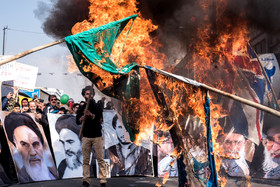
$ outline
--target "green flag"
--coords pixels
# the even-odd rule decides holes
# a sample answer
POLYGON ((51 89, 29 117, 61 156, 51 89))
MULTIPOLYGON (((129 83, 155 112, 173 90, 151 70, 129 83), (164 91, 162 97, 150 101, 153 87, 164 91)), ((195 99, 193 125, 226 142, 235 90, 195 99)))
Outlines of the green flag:
MULTIPOLYGON (((137 118, 135 118, 137 111, 135 110, 131 111, 130 109, 135 107, 138 102, 130 102, 133 100, 139 100, 139 69, 137 63, 131 63, 124 66, 125 67, 118 68, 111 58, 111 53, 115 42, 118 37, 129 21, 132 20, 132 25, 137 16, 136 14, 123 19, 95 28, 73 35, 64 37, 68 47, 71 52, 77 66, 82 74, 95 84, 104 94, 121 100, 124 106, 123 117, 125 126, 130 135, 131 140, 134 141, 134 136, 138 131, 135 124, 136 124, 137 118), (94 65, 114 75, 120 75, 113 78, 113 85, 104 89, 102 88, 103 81, 101 77, 92 71, 85 71, 84 68, 90 65, 94 65), (132 73, 128 74, 132 69, 136 70, 132 73)), ((131 26, 127 33, 128 36, 131 26)))

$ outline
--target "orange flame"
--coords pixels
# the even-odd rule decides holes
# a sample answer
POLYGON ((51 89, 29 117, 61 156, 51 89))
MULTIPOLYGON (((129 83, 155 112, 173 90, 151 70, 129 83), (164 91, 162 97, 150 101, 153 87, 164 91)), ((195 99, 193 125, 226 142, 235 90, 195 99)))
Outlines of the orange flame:
MULTIPOLYGON (((129 28, 129 23, 114 45, 111 57, 119 68, 134 61, 140 65, 148 65, 162 70, 166 61, 166 56, 159 52, 161 45, 156 38, 152 38, 149 34, 158 28, 153 24, 151 20, 144 19, 138 11, 136 6, 137 4, 136 0, 123 0, 119 1, 111 0, 90 0, 89 15, 89 19, 76 24, 72 29, 72 33, 74 34, 118 20, 136 14, 140 15, 136 19, 130 32, 127 39, 125 35, 129 28)), ((199 89, 195 89, 190 86, 163 76, 159 76, 156 83, 165 90, 164 93, 169 110, 168 116, 164 116, 164 110, 157 105, 155 105, 156 101, 147 80, 141 76, 140 88, 140 101, 141 105, 138 109, 140 114, 137 124, 139 124, 139 132, 136 136, 135 144, 140 144, 141 140, 147 137, 154 125, 157 131, 169 131, 176 124, 180 130, 180 116, 185 116, 190 113, 200 118, 201 122, 205 125, 205 115, 203 106, 205 101, 205 92, 199 89), (173 126, 169 126, 165 121, 171 121, 173 126)), ((224 84, 224 82, 230 82, 234 80, 234 77, 222 77, 225 74, 233 75, 236 70, 234 66, 229 62, 233 61, 238 53, 244 49, 248 40, 246 23, 240 21, 240 27, 230 33, 221 33, 215 43, 209 43, 209 38, 211 38, 211 24, 205 24, 198 30, 199 42, 192 46, 195 52, 191 61, 195 70, 194 74, 196 80, 226 91, 230 92, 231 88, 231 84, 224 84), (223 70, 223 74, 219 74, 217 67, 223 70)), ((221 128, 217 120, 225 114, 221 107, 217 104, 211 103, 211 120, 214 150, 216 154, 216 166, 218 171, 221 164, 219 154, 222 152, 221 147, 216 141, 218 134, 221 128)), ((103 86, 106 87, 113 85, 113 75, 94 65, 90 65, 83 68, 86 72, 90 71, 101 77, 103 86)), ((225 5, 225 1, 217 0, 219 3, 217 7, 217 20, 225 5)), ((210 0, 201 0, 200 3, 205 11, 210 7, 210 0)), ((160 144, 166 137, 153 136, 153 142, 160 144)), ((219 179, 222 185, 225 184, 225 179, 221 177, 219 179)), ((186 150, 186 147, 181 147, 181 151, 186 150)), ((140 70, 142 76, 146 73, 140 70)), ((170 174, 167 174, 164 183, 170 174)), ((209 16, 204 18, 209 21, 209 16)), ((207 131, 203 131, 205 137, 207 131)), ((182 152, 174 154, 176 156, 182 152)), ((102 46, 102 42, 98 45, 102 46)), ((190 68, 186 65, 186 69, 190 68)), ((219 31, 219 24, 217 28, 219 31)))

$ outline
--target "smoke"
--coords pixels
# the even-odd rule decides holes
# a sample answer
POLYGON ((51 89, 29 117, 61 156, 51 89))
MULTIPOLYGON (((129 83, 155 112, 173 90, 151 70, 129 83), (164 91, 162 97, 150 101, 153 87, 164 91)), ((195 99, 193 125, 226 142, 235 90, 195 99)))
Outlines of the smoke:
POLYGON ((49 13, 48 17, 46 17, 44 22, 43 24, 43 28, 44 32, 54 38, 59 39, 63 38, 69 35, 71 35, 71 28, 78 22, 80 22, 88 18, 89 10, 88 8, 90 4, 88 0, 57 0, 53 1, 53 0, 48 4, 42 2, 38 4, 38 8, 35 12, 34 10, 36 16, 40 18, 40 15, 45 12, 49 13))
MULTIPOLYGON (((197 34, 198 29, 203 25, 211 25, 209 32, 212 37, 209 43, 216 41, 219 36, 228 33, 234 33, 240 26, 240 24, 247 23, 249 27, 271 34, 277 34, 280 30, 280 20, 277 15, 280 11, 280 1, 270 0, 210 0, 206 1, 188 0, 138 0, 138 8, 144 18, 150 19, 160 28, 151 36, 158 36, 164 47, 162 50, 168 57, 170 64, 178 63, 178 60, 184 58, 188 51, 192 51, 193 45, 197 43, 199 38, 197 34)), ((45 33, 57 39, 64 37, 71 34, 71 29, 75 24, 88 18, 88 14, 89 0, 50 0, 51 6, 46 4, 41 4, 35 12, 38 17, 43 15, 47 12, 50 14, 45 19, 43 26, 45 33)))
POLYGON ((192 51, 192 46, 199 41, 198 33, 198 29, 205 25, 211 25, 210 27, 209 34, 213 37, 207 42, 217 41, 218 37, 226 33, 229 34, 234 32, 239 29, 240 25, 246 23, 249 29, 259 30, 269 34, 277 34, 280 30, 280 20, 278 15, 280 11, 280 1, 270 0, 210 0, 206 1, 184 0, 155 0, 151 1, 143 0, 139 0, 140 4, 138 6, 142 16, 153 20, 153 23, 159 25, 159 29, 158 33, 160 40, 164 47, 163 51, 168 57, 170 65, 177 62, 178 58, 182 58, 182 54, 186 54, 190 51, 192 51))

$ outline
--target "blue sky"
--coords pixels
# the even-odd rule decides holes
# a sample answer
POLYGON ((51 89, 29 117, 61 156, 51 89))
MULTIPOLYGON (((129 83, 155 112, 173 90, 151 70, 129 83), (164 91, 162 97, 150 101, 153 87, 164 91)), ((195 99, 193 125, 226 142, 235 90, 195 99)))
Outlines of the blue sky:
MULTIPOLYGON (((8 26, 8 30, 6 30, 5 45, 5 55, 14 55, 23 51, 49 43, 56 40, 44 34, 42 27, 43 21, 36 17, 34 11, 38 9, 38 3, 43 0, 0 0, 0 46, 1 51, 0 55, 2 55, 3 43, 3 28, 8 26)), ((34 53, 17 60, 19 62, 38 67, 41 75, 37 77, 36 87, 44 87, 57 88, 62 90, 76 101, 84 100, 83 99, 80 94, 82 88, 86 85, 91 84, 82 76, 77 76, 77 73, 69 74, 67 70, 67 56, 71 55, 66 45, 60 44, 34 53), (65 73, 68 73, 66 76, 65 73)))

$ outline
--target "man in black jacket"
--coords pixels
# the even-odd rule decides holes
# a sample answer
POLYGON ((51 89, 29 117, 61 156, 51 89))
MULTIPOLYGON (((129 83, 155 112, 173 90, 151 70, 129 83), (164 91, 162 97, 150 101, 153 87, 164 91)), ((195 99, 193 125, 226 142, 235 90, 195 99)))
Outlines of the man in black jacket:
POLYGON ((89 186, 90 178, 89 180, 90 174, 90 169, 89 164, 91 151, 93 146, 94 146, 98 163, 99 169, 99 174, 101 186, 106 186, 106 174, 105 163, 103 153, 103 139, 101 129, 102 131, 101 121, 102 123, 102 116, 103 108, 94 101, 93 97, 95 93, 91 86, 87 86, 82 90, 82 94, 86 101, 90 100, 89 106, 86 110, 86 105, 80 106, 77 112, 76 119, 77 124, 84 123, 82 128, 82 136, 83 134, 82 142, 83 164, 83 186, 89 186))

